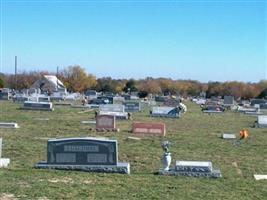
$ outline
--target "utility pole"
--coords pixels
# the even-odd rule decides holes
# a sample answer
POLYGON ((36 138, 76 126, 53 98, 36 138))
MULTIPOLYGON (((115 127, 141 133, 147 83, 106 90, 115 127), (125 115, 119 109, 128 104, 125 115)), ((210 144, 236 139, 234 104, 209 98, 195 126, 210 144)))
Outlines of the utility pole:
POLYGON ((15 56, 15 91, 17 88, 17 56, 15 56))
POLYGON ((58 91, 58 75, 59 67, 57 65, 57 93, 58 91))

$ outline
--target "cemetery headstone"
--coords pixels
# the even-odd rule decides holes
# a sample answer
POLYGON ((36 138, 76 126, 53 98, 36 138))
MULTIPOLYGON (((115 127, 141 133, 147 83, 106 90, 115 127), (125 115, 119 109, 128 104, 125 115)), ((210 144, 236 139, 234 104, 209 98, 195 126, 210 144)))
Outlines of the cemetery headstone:
POLYGON ((214 170, 212 166, 212 162, 208 161, 176 161, 176 163, 175 168, 171 168, 167 171, 162 169, 160 169, 159 174, 162 175, 182 176, 197 177, 217 178, 222 177, 220 170, 214 170))
POLYGON ((262 128, 266 128, 267 126, 267 115, 259 115, 261 116, 257 116, 257 120, 255 124, 255 127, 262 128))
POLYGON ((236 139, 236 135, 234 134, 224 133, 223 135, 222 133, 222 138, 225 139, 236 139))
POLYGON ((9 123, 5 122, 0 122, 0 128, 19 128, 18 124, 13 122, 7 122, 9 123))
POLYGON ((160 169, 158 175, 182 176, 200 177, 217 178, 222 176, 220 170, 213 170, 212 165, 213 164, 209 161, 176 161, 175 167, 173 168, 170 167, 171 161, 171 154, 169 150, 170 143, 169 141, 165 141, 161 143, 162 149, 163 147, 164 153, 162 157, 163 166, 164 167, 160 169))
POLYGON ((85 137, 86 138, 74 138, 52 139, 48 140, 47 149, 47 162, 40 162, 34 166, 37 168, 48 169, 78 170, 83 171, 94 172, 117 173, 130 174, 130 164, 118 162, 118 155, 117 140, 102 139, 85 137))
POLYGON ((123 95, 121 96, 124 97, 125 100, 131 100, 131 96, 128 94, 123 95))
POLYGON ((12 95, 9 89, 0 89, 0 100, 10 100, 12 96, 12 95))
POLYGON ((123 104, 125 107, 125 112, 137 112, 141 111, 141 106, 140 102, 138 102, 126 101, 128 102, 124 102, 123 104))
POLYGON ((161 96, 155 96, 155 101, 158 102, 164 102, 166 98, 167 97, 161 96))
POLYGON ((10 159, 8 158, 2 158, 2 138, 0 138, 0 168, 4 168, 8 167, 9 163, 10 163, 10 159))
POLYGON ((116 126, 116 117, 111 115, 97 115, 96 120, 96 130, 99 131, 117 131, 116 126))
POLYGON ((180 117, 180 110, 176 107, 152 107, 152 109, 151 116, 154 117, 161 117, 172 118, 176 118, 180 117))
POLYGON ((133 122, 132 127, 132 133, 140 135, 150 135, 165 136, 166 132, 165 124, 164 123, 160 123, 144 122, 133 122))
POLYGON ((173 107, 179 106, 180 102, 180 100, 178 99, 168 98, 170 99, 166 99, 164 102, 165 107, 166 106, 173 107))
POLYGON ((229 106, 234 105, 234 96, 224 96, 224 103, 223 101, 224 106, 229 106))
POLYGON ((97 99, 101 99, 102 100, 107 104, 113 104, 113 96, 98 96, 97 99))
POLYGON ((44 97, 40 96, 42 97, 38 97, 38 102, 50 102, 50 97, 46 96, 48 97, 44 97))
POLYGON ((222 113, 224 112, 224 108, 220 107, 221 106, 210 105, 202 109, 203 114, 204 113, 212 114, 215 113, 213 114, 222 113))
POLYGON ((255 180, 267 180, 267 175, 254 175, 255 180))
POLYGON ((256 104, 263 104, 267 103, 267 101, 264 99, 253 99, 250 101, 250 105, 253 106, 256 104))
POLYGON ((128 119, 128 113, 125 112, 125 108, 124 105, 119 104, 115 104, 109 105, 111 104, 106 104, 104 105, 100 105, 99 108, 99 114, 102 115, 111 115, 116 117, 116 119, 128 119))
POLYGON ((37 102, 29 101, 25 101, 23 105, 24 106, 20 108, 22 109, 31 110, 37 110, 52 111, 54 110, 53 105, 51 102, 37 102))

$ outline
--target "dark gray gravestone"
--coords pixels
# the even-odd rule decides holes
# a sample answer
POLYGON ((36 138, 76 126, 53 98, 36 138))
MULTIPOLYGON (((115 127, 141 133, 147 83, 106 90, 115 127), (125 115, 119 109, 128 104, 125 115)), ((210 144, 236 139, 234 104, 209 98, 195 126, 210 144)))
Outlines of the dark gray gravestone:
POLYGON ((234 105, 234 97, 232 96, 224 96, 224 100, 223 104, 226 105, 234 105))
POLYGON ((180 100, 178 99, 169 98, 171 99, 167 99, 164 101, 164 105, 166 106, 173 107, 179 106, 180 102, 180 100))
POLYGON ((263 104, 267 103, 267 101, 264 99, 252 99, 251 102, 251 106, 254 106, 256 104, 263 104))
POLYGON ((101 138, 101 139, 85 137, 86 138, 72 138, 56 139, 52 139, 48 140, 47 149, 47 162, 41 162, 35 165, 36 168, 51 169, 79 170, 83 171, 96 172, 121 173, 130 174, 130 167, 129 163, 122 163, 118 162, 118 157, 117 140, 112 140, 101 138))
POLYGON ((22 108, 21 109, 37 110, 45 110, 50 111, 54 110, 53 108, 53 104, 50 102, 39 102, 29 101, 25 101, 22 108))
POLYGON ((97 99, 100 99, 105 101, 105 103, 109 104, 113 104, 113 96, 98 96, 97 99))
POLYGON ((7 92, 3 92, 5 91, 1 92, 0 93, 0 100, 9 100, 11 97, 11 93, 7 92))
POLYGON ((50 97, 38 97, 38 102, 50 102, 50 97))
POLYGON ((141 107, 140 102, 133 102, 129 101, 131 102, 124 102, 123 104, 125 107, 125 112, 137 112, 141 111, 141 107))
POLYGON ((48 140, 47 154, 48 156, 48 164, 66 164, 87 165, 116 165, 118 157, 117 156, 117 142, 114 140, 99 140, 84 138, 72 138, 70 139, 62 139, 48 140))
POLYGON ((158 102, 164 102, 166 98, 163 96, 155 96, 155 101, 158 102))
POLYGON ((176 118, 180 117, 180 110, 178 108, 172 107, 163 106, 161 107, 152 107, 152 111, 150 115, 150 116, 155 117, 161 117, 172 118, 176 118))

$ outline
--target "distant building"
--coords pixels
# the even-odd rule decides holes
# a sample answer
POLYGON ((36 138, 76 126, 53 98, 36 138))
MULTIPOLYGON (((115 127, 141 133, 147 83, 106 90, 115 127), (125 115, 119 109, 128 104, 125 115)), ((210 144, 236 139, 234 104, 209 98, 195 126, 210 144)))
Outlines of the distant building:
POLYGON ((41 79, 37 80, 31 87, 31 89, 39 89, 43 92, 51 93, 58 92, 62 93, 66 93, 66 87, 64 85, 56 76, 52 75, 44 75, 41 79))

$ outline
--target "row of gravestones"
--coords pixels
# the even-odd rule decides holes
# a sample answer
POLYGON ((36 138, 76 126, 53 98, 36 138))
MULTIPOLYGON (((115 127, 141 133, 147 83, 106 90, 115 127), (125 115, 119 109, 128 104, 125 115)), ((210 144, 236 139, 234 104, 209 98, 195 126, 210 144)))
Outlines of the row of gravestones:
MULTIPOLYGON (((118 161, 118 147, 117 140, 102 139, 86 137, 84 138, 71 138, 53 139, 49 139, 47 143, 47 161, 41 161, 34 166, 35 168, 44 169, 73 170, 92 172, 117 173, 126 174, 130 174, 130 164, 128 163, 118 161)), ((208 177, 217 178, 222 176, 219 170, 212 170, 212 162, 188 161, 176 161, 176 165, 175 168, 169 168, 170 163, 167 163, 168 167, 166 170, 166 164, 163 157, 163 162, 164 168, 160 169, 158 175, 165 175, 187 176, 202 177, 208 177)), ((1 158, 2 140, 0 138, 0 167, 7 167, 10 161, 8 158, 1 158)))
MULTIPOLYGON (((124 105, 118 104, 110 104, 100 105, 99 108, 99 113, 102 115, 113 115, 117 117, 115 118, 122 119, 128 119, 128 113, 131 112, 139 112, 141 109, 140 102, 125 102, 124 105)), ((152 110, 150 114, 153 117, 159 117, 176 118, 181 116, 181 111, 182 110, 177 107, 171 107, 166 106, 162 107, 152 107, 152 110)), ((51 102, 39 102, 25 101, 21 109, 34 110, 41 110, 52 111, 54 110, 53 105, 51 102)))
MULTIPOLYGON (((165 124, 163 123, 143 122, 133 122, 132 127, 132 131, 134 134, 138 134, 152 135, 165 136, 166 132, 165 124)), ((111 115, 97 115, 96 120, 96 131, 113 131, 118 132, 119 130, 116 126, 116 117, 111 115)))

